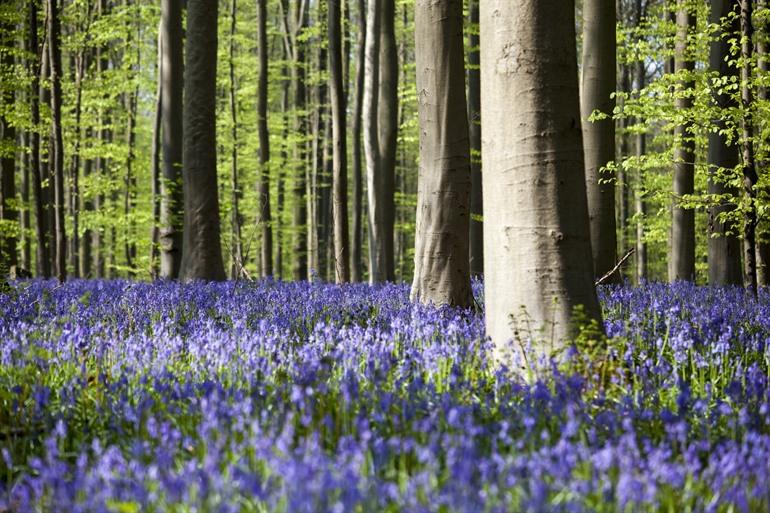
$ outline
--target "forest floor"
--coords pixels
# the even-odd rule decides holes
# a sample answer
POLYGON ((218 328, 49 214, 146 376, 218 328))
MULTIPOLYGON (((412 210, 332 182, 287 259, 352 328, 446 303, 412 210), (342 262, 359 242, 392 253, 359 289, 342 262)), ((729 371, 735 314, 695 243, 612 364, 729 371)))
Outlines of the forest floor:
POLYGON ((0 296, 0 511, 120 512, 544 512, 617 511, 765 512, 770 509, 770 293, 763 291, 757 301, 738 289, 650 284, 640 288, 601 288, 608 343, 580 339, 570 363, 555 367, 541 380, 527 384, 490 364, 491 347, 483 341, 483 318, 475 313, 410 304, 406 285, 348 286, 264 281, 195 285, 73 281, 60 287, 53 282, 19 282, 0 296))

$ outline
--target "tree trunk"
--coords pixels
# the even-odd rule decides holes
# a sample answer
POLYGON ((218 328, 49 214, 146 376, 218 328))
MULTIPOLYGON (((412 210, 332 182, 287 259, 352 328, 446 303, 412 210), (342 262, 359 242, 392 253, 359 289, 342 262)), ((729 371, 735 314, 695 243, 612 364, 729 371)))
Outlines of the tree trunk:
POLYGON ((81 49, 74 57, 74 65, 72 69, 75 76, 75 140, 72 154, 70 172, 70 201, 68 202, 69 212, 73 222, 73 232, 70 240, 69 259, 69 265, 75 278, 80 277, 79 255, 80 247, 80 230, 79 226, 80 212, 80 161, 82 98, 82 83, 86 69, 85 52, 81 49))
POLYGON ((674 133, 675 144, 674 155, 673 199, 672 218, 671 258, 669 269, 669 281, 673 282, 678 280, 695 281, 695 213, 693 209, 681 207, 682 196, 694 194, 695 143, 691 133, 692 122, 689 111, 693 108, 692 97, 685 93, 694 88, 693 72, 695 64, 687 40, 689 33, 696 29, 696 16, 688 7, 688 0, 677 0, 678 10, 676 16, 677 31, 675 41, 675 55, 674 70, 681 78, 675 94, 675 110, 685 115, 685 121, 676 127, 674 133))
POLYGON ((40 157, 41 149, 39 132, 40 124, 39 99, 41 68, 43 53, 40 48, 38 37, 38 12, 37 5, 34 0, 30 0, 28 7, 29 12, 28 43, 28 50, 31 55, 37 56, 37 60, 32 62, 30 66, 31 84, 30 91, 31 123, 33 128, 30 133, 30 162, 33 192, 35 197, 35 210, 37 245, 36 250, 37 274, 47 279, 51 274, 49 247, 47 243, 48 223, 43 185, 43 171, 40 157))
POLYGON ((184 229, 182 258, 180 277, 183 281, 202 280, 224 280, 225 276, 220 243, 220 223, 217 178, 216 145, 216 82, 217 60, 217 4, 202 0, 188 0, 187 19, 185 82, 183 159, 184 165, 183 181, 184 187, 184 229))
POLYGON ((465 92, 465 71, 463 49, 463 0, 417 0, 415 11, 415 53, 416 59, 420 145, 415 251, 415 267, 411 295, 413 300, 440 305, 446 304, 466 308, 472 304, 470 280, 469 242, 470 198, 471 185, 469 128, 465 92))
POLYGON ((756 187, 758 180, 756 168, 753 141, 754 133, 752 109, 753 97, 752 83, 753 29, 752 19, 753 11, 753 0, 741 0, 741 9, 740 18, 742 38, 741 55, 743 64, 741 71, 741 98, 743 117, 742 121, 743 185, 748 206, 744 223, 743 243, 744 257, 744 286, 756 296, 757 290, 756 237, 757 216, 756 201, 756 187))
POLYGON ((518 352, 511 339, 522 344, 531 337, 535 354, 552 354, 565 346, 575 333, 575 309, 581 307, 587 318, 601 323, 601 314, 595 290, 591 252, 582 140, 575 35, 575 9, 572 0, 485 0, 481 5, 480 25, 481 47, 482 97, 496 99, 482 103, 484 172, 483 177, 485 220, 485 301, 487 334, 495 344, 497 360, 515 366, 516 362, 509 351, 518 352))
POLYGON ((356 50, 356 60, 355 93, 352 117, 352 127, 351 131, 352 143, 352 175, 353 179, 352 188, 352 215, 351 278, 352 282, 360 282, 363 278, 363 184, 362 161, 362 109, 363 103, 366 36, 366 11, 365 0, 357 0, 358 12, 358 28, 359 32, 356 50))
POLYGON ((162 26, 159 26, 157 42, 157 65, 156 69, 158 78, 156 86, 156 99, 153 125, 151 166, 152 194, 152 220, 150 266, 151 279, 156 280, 160 277, 159 255, 161 212, 161 197, 160 156, 162 112, 162 79, 161 81, 163 63, 162 36, 162 26))
POLYGON ((328 12, 329 64, 330 75, 329 82, 332 115, 333 159, 332 187, 333 193, 334 257, 335 280, 338 284, 350 281, 350 263, 347 188, 347 127, 346 118, 347 104, 343 79, 342 30, 342 0, 329 0, 328 12))
MULTIPOLYGON (((769 221, 765 218, 759 226, 764 227, 764 233, 758 233, 757 240, 757 287, 764 287, 770 285, 770 241, 767 226, 769 221)), ((770 59, 768 59, 768 48, 770 33, 768 29, 768 20, 766 16, 760 16, 758 20, 759 26, 757 27, 759 34, 757 38, 758 68, 765 77, 770 71, 770 59)), ((758 98, 761 104, 767 105, 767 101, 770 100, 770 88, 761 85, 758 89, 758 98)), ((768 8, 767 0, 757 0, 757 8, 766 13, 768 8)), ((763 173, 767 173, 768 163, 767 156, 763 162, 758 162, 758 167, 763 173)), ((766 140, 761 143, 767 144, 766 140)))
POLYGON ((273 238, 272 219, 270 207, 270 154, 268 124, 268 68, 267 25, 267 0, 258 0, 258 49, 259 71, 258 83, 259 87, 258 98, 258 124, 259 140, 260 178, 258 187, 260 211, 259 216, 261 228, 262 250, 262 266, 261 273, 263 277, 273 276, 273 238))
MULTIPOLYGON (((742 275, 740 249, 741 244, 734 226, 720 217, 734 210, 732 205, 716 205, 709 208, 708 268, 709 272, 709 285, 737 285, 742 283, 742 275)), ((729 194, 736 197, 738 192, 726 183, 733 171, 739 163, 739 147, 726 136, 727 125, 723 119, 719 118, 713 122, 718 132, 709 133, 708 159, 709 171, 708 193, 715 195, 729 194)), ((737 78, 739 70, 728 62, 730 48, 726 37, 720 32, 717 38, 710 43, 710 69, 721 77, 737 78)), ((711 23, 718 26, 734 11, 735 3, 731 0, 711 0, 711 23)), ((731 94, 714 92, 714 100, 722 109, 735 109, 737 103, 731 94)), ((729 38, 740 30, 739 19, 735 17, 729 38)))
POLYGON ((51 107, 53 138, 54 146, 52 150, 53 160, 55 231, 55 269, 57 279, 61 282, 66 281, 67 269, 67 249, 65 220, 64 183, 64 150, 62 134, 62 94, 61 83, 62 65, 60 43, 60 25, 58 0, 49 0, 48 9, 48 20, 51 84, 51 107))
MULTIPOLYGON (((646 151, 646 135, 643 131, 639 131, 636 135, 636 155, 639 165, 636 171, 636 182, 634 190, 634 202, 635 214, 637 218, 636 225, 635 247, 636 259, 636 281, 637 285, 641 285, 648 277, 648 267, 647 244, 645 237, 645 228, 646 206, 644 197, 643 184, 644 173, 641 163, 646 151)), ((646 69, 644 61, 639 60, 636 64, 636 79, 639 95, 645 86, 646 76, 646 69)), ((637 122, 641 123, 643 121, 640 117, 637 122)))
POLYGON ((244 265, 241 231, 241 217, 239 205, 241 194, 239 186, 238 159, 238 125, 235 74, 235 40, 237 16, 237 0, 231 0, 229 46, 229 104, 231 119, 231 133, 233 144, 231 152, 231 174, 230 178, 231 184, 231 242, 230 249, 231 271, 230 275, 232 279, 240 279, 243 273, 244 265))
POLYGON ((183 104, 184 70, 182 18, 182 8, 183 0, 161 0, 161 26, 162 56, 160 69, 162 118, 162 159, 160 245, 161 250, 160 277, 166 279, 175 279, 179 277, 182 255, 183 233, 183 198, 182 175, 183 143, 183 104))
MULTIPOLYGON (((298 166, 295 175, 293 191, 293 218, 294 238, 293 249, 294 257, 293 276, 296 281, 305 280, 308 276, 307 220, 308 216, 306 200, 306 167, 307 151, 305 139, 307 134, 307 119, 306 110, 307 96, 305 63, 305 43, 299 41, 294 37, 293 51, 294 65, 292 72, 294 87, 294 101, 296 129, 296 133, 300 140, 295 147, 295 160, 298 166)), ((305 0, 297 0, 297 7, 298 13, 293 31, 295 35, 300 33, 307 24, 307 9, 305 0)))
MULTIPOLYGON (((2 155, 0 159, 0 221, 10 224, 18 224, 19 217, 16 205, 16 186, 15 182, 16 152, 16 130, 9 118, 2 116, 0 120, 0 144, 2 155)), ((17 249, 18 241, 16 236, 12 234, 6 235, 0 226, 0 281, 3 281, 5 277, 18 263, 17 249)), ((6 47, 2 53, 2 65, 8 69, 13 69, 14 61, 12 49, 15 44, 15 28, 13 23, 5 22, 0 27, 5 38, 0 43, 6 47)), ((0 101, 9 106, 14 104, 15 94, 11 88, 0 91, 1 96, 0 101)))
MULTIPOLYGON (((601 170, 615 159, 615 125, 612 116, 615 106, 613 95, 616 85, 616 15, 614 2, 603 0, 585 0, 583 4, 583 42, 581 108, 587 187, 587 196, 595 276, 601 277, 614 268, 617 258, 617 240, 615 216, 615 185, 610 174, 601 170), (595 110, 605 115, 605 119, 588 121, 595 110)), ((614 273, 612 281, 619 282, 622 274, 614 273)))
POLYGON ((483 193, 482 189, 481 120, 481 103, 479 41, 478 27, 479 21, 479 0, 471 0, 469 7, 471 29, 469 37, 468 64, 468 108, 470 147, 471 177, 470 244, 470 271, 472 276, 483 276, 484 270, 483 263, 484 259, 483 246, 483 193))

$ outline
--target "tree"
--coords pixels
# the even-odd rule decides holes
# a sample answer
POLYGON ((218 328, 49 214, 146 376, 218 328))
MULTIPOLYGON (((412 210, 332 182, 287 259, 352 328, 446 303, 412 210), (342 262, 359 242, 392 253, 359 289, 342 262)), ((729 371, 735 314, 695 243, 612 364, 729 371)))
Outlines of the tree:
POLYGON ((463 28, 462 0, 417 0, 415 7, 415 31, 418 103, 420 131, 420 155, 415 252, 415 270, 411 293, 412 298, 428 303, 467 307, 472 304, 469 251, 470 194, 471 190, 469 129, 465 93, 465 71, 463 49, 463 28))
POLYGON ((346 137, 347 127, 346 121, 347 101, 343 80, 342 10, 342 0, 329 0, 328 11, 329 67, 330 71, 329 86, 331 101, 333 141, 333 168, 332 183, 333 195, 334 259, 335 279, 338 284, 350 281, 350 263, 347 188, 347 141, 346 137))
MULTIPOLYGON (((724 217, 735 208, 728 204, 712 205, 709 210, 709 228, 708 251, 709 283, 715 285, 737 285, 742 283, 742 275, 740 253, 740 241, 735 230, 737 228, 724 217)), ((724 119, 720 117, 714 120, 716 131, 710 132, 708 140, 709 194, 720 196, 729 195, 735 196, 736 191, 726 184, 727 178, 740 162, 739 147, 728 138, 728 126, 724 119)), ((733 17, 726 32, 721 30, 711 43, 709 62, 711 71, 717 74, 719 80, 737 78, 738 70, 730 61, 730 45, 727 38, 733 37, 740 29, 739 18, 733 17)), ((711 23, 720 26, 728 20, 731 13, 734 13, 735 2, 731 0, 711 0, 711 23)), ((737 103, 732 95, 725 91, 719 92, 721 88, 716 84, 717 91, 714 96, 714 100, 721 109, 735 108, 737 103)))
POLYGON ((754 134, 752 108, 753 98, 752 70, 753 46, 753 0, 741 0, 740 8, 741 42, 741 99, 743 115, 742 119, 743 185, 747 203, 746 216, 744 223, 743 239, 744 261, 744 286, 756 295, 757 291, 756 236, 757 215, 756 204, 756 186, 758 181, 753 142, 754 134))
POLYGON ((365 72, 365 52, 367 35, 366 30, 366 5, 365 0, 356 0, 358 8, 359 26, 358 38, 356 46, 356 54, 355 93, 353 105, 351 135, 352 139, 352 215, 351 276, 352 281, 357 282, 361 281, 363 273, 362 267, 363 259, 363 184, 362 161, 362 116, 365 72))
POLYGON ((270 206, 270 153, 268 123, 268 74, 267 19, 267 0, 258 0, 258 55, 259 67, 257 108, 258 114, 259 160, 260 164, 258 185, 259 203, 259 221, 261 228, 261 260, 262 266, 261 273, 263 277, 272 276, 273 272, 272 258, 273 244, 272 222, 270 206))
MULTIPOLYGON (((615 213, 615 185, 603 168, 615 159, 615 123, 611 116, 615 106, 613 94, 616 86, 616 38, 615 31, 616 15, 614 2, 605 0, 585 0, 583 4, 583 42, 581 108, 587 184, 587 195, 595 276, 603 276, 616 265, 617 243, 615 213), (602 114, 601 119, 592 120, 591 116, 596 110, 602 114)), ((615 281, 619 281, 620 273, 614 273, 615 281)))
POLYGON ((694 194, 695 142, 691 134, 693 124, 689 112, 693 106, 693 101, 690 93, 694 86, 693 73, 695 65, 688 43, 689 34, 695 29, 696 17, 688 4, 688 0, 677 0, 674 70, 679 78, 679 83, 675 92, 675 109, 684 116, 684 120, 676 126, 674 133, 675 144, 674 153, 674 171, 673 184, 674 204, 672 210, 672 222, 671 251, 669 267, 669 281, 685 280, 695 281, 695 211, 682 205, 683 196, 694 194))
POLYGON ((238 122, 236 92, 235 65, 235 40, 237 20, 237 0, 231 0, 229 44, 228 50, 229 80, 229 107, 231 118, 231 135, 232 139, 231 162, 231 242, 230 249, 231 271, 230 276, 234 279, 238 279, 242 276, 244 267, 242 242, 241 237, 241 214, 239 206, 241 195, 239 184, 238 155, 238 122))
MULTIPOLYGON (((14 103, 14 91, 10 88, 6 88, 1 93, 0 104, 2 111, 0 118, 0 280, 18 262, 17 251, 17 238, 11 229, 12 225, 18 222, 18 210, 15 205, 16 193, 15 181, 16 177, 15 169, 16 165, 16 129, 10 118, 10 111, 14 103)), ((14 65, 13 53, 11 49, 14 44, 15 28, 12 23, 7 22, 0 25, 0 46, 4 46, 0 63, 5 73, 10 73, 14 65)))
POLYGON ((58 5, 58 0, 48 0, 48 44, 50 65, 52 133, 53 149, 52 147, 54 190, 55 251, 55 270, 57 279, 62 282, 67 278, 67 249, 65 219, 64 182, 64 147, 62 133, 62 91, 61 86, 62 64, 60 42, 60 9, 58 5))
POLYGON ((179 275, 182 257, 183 229, 182 223, 183 217, 182 159, 183 155, 183 115, 184 61, 183 53, 182 8, 183 0, 161 0, 161 33, 160 37, 162 58, 160 66, 161 94, 162 173, 161 188, 160 276, 166 279, 176 279, 179 275))
POLYGON ((580 116, 576 58, 574 2, 558 0, 487 0, 481 4, 480 14, 482 97, 493 99, 482 103, 485 136, 483 140, 484 169, 483 178, 485 233, 485 297, 487 333, 495 344, 497 357, 508 363, 507 349, 509 340, 526 338, 530 328, 538 354, 547 353, 551 346, 540 342, 547 338, 558 348, 575 332, 575 308, 582 307, 587 318, 600 321, 601 316, 593 278, 580 116), (521 317, 523 307, 526 318, 521 317))
POLYGON ((470 32, 468 44, 468 108, 471 166, 471 201, 470 238, 470 271, 473 276, 483 276, 484 269, 483 264, 484 259, 483 246, 483 202, 482 179, 481 134, 482 128, 480 116, 481 112, 479 41, 478 27, 479 21, 479 0, 470 0, 469 10, 470 16, 470 32))
POLYGON ((184 234, 180 277, 183 281, 200 280, 224 280, 225 276, 220 243, 220 227, 216 159, 216 80, 217 56, 217 4, 202 0, 188 0, 187 15, 186 57, 185 76, 183 164, 184 204, 184 234))

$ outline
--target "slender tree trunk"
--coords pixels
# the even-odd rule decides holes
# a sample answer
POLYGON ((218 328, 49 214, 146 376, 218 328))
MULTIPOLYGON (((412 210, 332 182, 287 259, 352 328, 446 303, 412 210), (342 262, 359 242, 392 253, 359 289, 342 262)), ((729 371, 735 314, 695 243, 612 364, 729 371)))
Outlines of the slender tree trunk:
MULTIPOLYGON (((601 277, 614 268, 617 258, 617 241, 615 215, 615 186, 610 175, 601 170, 615 159, 615 126, 612 116, 615 106, 614 94, 616 83, 616 15, 614 2, 605 0, 585 0, 583 4, 583 43, 581 111, 586 168, 587 194, 594 267, 594 275, 601 277), (588 121, 595 110, 607 116, 604 120, 588 121)), ((620 273, 615 273, 612 281, 619 282, 621 277, 620 273)))
POLYGON ((353 106, 351 135, 352 139, 352 215, 351 280, 359 283, 363 278, 363 183, 362 160, 362 107, 363 103, 366 37, 366 11, 365 0, 357 0, 359 22, 358 26, 359 32, 356 50, 356 62, 355 89, 353 106))
POLYGON ((328 9, 329 65, 330 72, 329 87, 331 100, 333 141, 333 174, 332 178, 334 239, 334 259, 335 281, 340 284, 350 281, 350 262, 347 185, 347 127, 346 118, 347 104, 343 78, 342 9, 342 0, 329 0, 328 9))
MULTIPOLYGON (((31 157, 28 151, 22 151, 21 197, 22 207, 20 214, 20 223, 22 239, 21 258, 20 265, 25 271, 30 272, 32 268, 31 241, 29 234, 31 230, 31 226, 30 207, 31 203, 30 192, 30 177, 31 157)), ((30 133, 26 131, 21 133, 22 141, 21 148, 30 148, 30 133)))
MULTIPOLYGON (((617 190, 619 194, 617 201, 618 243, 619 254, 625 254, 628 243, 628 234, 630 203, 630 188, 631 178, 628 172, 622 166, 623 159, 631 154, 630 137, 627 129, 630 124, 629 118, 625 116, 616 123, 616 130, 620 133, 618 138, 619 142, 617 157, 617 190)), ((620 77, 619 90, 629 95, 632 89, 631 82, 631 65, 623 63, 620 68, 620 77)), ((618 107, 621 112, 625 112, 624 100, 620 99, 618 107)))
MULTIPOLYGON (((294 66, 292 72, 294 87, 294 101, 296 125, 296 133, 300 141, 295 147, 295 160, 298 166, 295 175, 293 190, 293 218, 294 238, 293 249, 294 257, 293 276, 296 281, 307 279, 308 273, 307 220, 308 216, 306 200, 306 166, 307 152, 305 139, 307 134, 307 119, 306 110, 307 96, 305 63, 305 43, 298 41, 295 36, 293 49, 294 55, 294 66)), ((307 24, 307 11, 305 0, 297 0, 297 15, 294 32, 298 35, 307 24)))
MULTIPOLYGON (((764 233, 758 233, 757 240, 757 281, 758 287, 764 287, 770 285, 770 240, 767 228, 768 222, 766 218, 758 226, 764 227, 764 233)), ((758 34, 757 41, 758 67, 764 78, 770 73, 770 59, 768 59, 770 30, 768 32, 768 21, 766 16, 759 16, 758 21, 758 34)), ((760 103, 760 109, 767 105, 768 100, 770 100, 770 88, 761 85, 758 89, 758 99, 760 103)), ((767 173, 768 167, 768 160, 766 155, 762 162, 756 163, 761 173, 767 173)), ((768 7, 767 0, 757 0, 757 9, 766 13, 768 7)), ((763 141, 767 145, 767 140, 763 141)))
POLYGON ((469 236, 471 180, 469 128, 465 92, 465 71, 463 49, 463 0, 417 0, 415 12, 415 28, 418 107, 420 131, 420 158, 415 250, 415 270, 411 293, 412 298, 427 303, 446 304, 465 308, 471 306, 472 298, 470 279, 469 236))
POLYGON ((70 201, 68 202, 69 212, 73 222, 73 232, 70 240, 69 259, 69 265, 75 278, 80 276, 79 256, 80 246, 79 220, 80 216, 80 182, 79 178, 80 170, 81 122, 82 100, 82 83, 86 69, 85 52, 81 49, 75 56, 73 69, 75 77, 75 140, 71 159, 70 176, 70 201))
POLYGON ((259 66, 258 119, 260 172, 259 189, 261 237, 262 241, 262 277, 273 276, 273 236, 272 219, 270 205, 270 154, 268 124, 268 69, 267 24, 267 0, 258 0, 258 54, 259 66))
MULTIPOLYGON (((18 224, 19 217, 16 205, 16 151, 5 147, 0 162, 0 221, 11 224, 18 224)), ((18 265, 18 258, 17 249, 18 241, 15 235, 6 235, 0 232, 0 281, 2 281, 12 268, 18 265)), ((13 23, 7 22, 0 25, 0 34, 5 36, 4 40, 0 40, 0 44, 6 47, 2 53, 2 65, 13 70, 14 62, 13 52, 9 50, 15 45, 15 27, 13 23)), ((16 129, 9 118, 2 116, 0 120, 0 145, 7 145, 13 148, 16 144, 16 129)), ((14 90, 6 88, 0 91, 1 96, 0 101, 7 105, 13 105, 15 98, 14 90)))
MULTIPOLYGON (((709 283, 713 285, 737 285, 742 283, 741 256, 740 242, 733 225, 720 217, 735 209, 731 205, 716 205, 709 208, 708 268, 709 266, 709 283)), ((738 192, 726 184, 728 177, 740 162, 738 145, 730 141, 725 133, 727 126, 723 119, 719 118, 713 121, 718 132, 709 133, 708 163, 709 167, 708 194, 723 195, 729 193, 736 197, 738 192)), ((712 41, 710 49, 710 69, 721 77, 738 77, 738 69, 729 63, 730 50, 727 38, 732 37, 740 30, 739 19, 735 18, 730 35, 718 33, 718 38, 712 41)), ((730 14, 736 6, 732 0, 711 0, 711 23, 719 26, 730 14)), ((731 94, 715 92, 714 101, 723 109, 735 108, 737 103, 731 94)))
POLYGON ((238 161, 238 126, 235 73, 235 40, 237 16, 237 0, 231 0, 230 9, 229 58, 229 104, 231 119, 231 135, 233 143, 231 154, 231 174, 230 178, 231 184, 231 239, 230 250, 231 269, 230 276, 234 279, 240 279, 243 273, 244 264, 241 231, 241 217, 239 204, 241 195, 239 184, 238 161))
POLYGON ((184 233, 180 279, 184 281, 201 280, 225 280, 225 275, 220 242, 220 220, 217 179, 216 144, 216 82, 217 60, 217 4, 202 0, 188 0, 187 23, 184 109, 183 177, 184 191, 184 233))
POLYGON ((183 0, 161 0, 161 26, 162 56, 160 68, 162 119, 162 159, 160 245, 161 251, 160 276, 165 279, 176 279, 179 275, 182 256, 183 234, 183 198, 182 175, 183 143, 183 104, 184 70, 182 18, 182 8, 183 0))
POLYGON ((515 348, 508 343, 513 338, 520 343, 532 337, 534 353, 549 354, 563 347, 574 336, 575 308, 581 307, 586 316, 601 323, 601 314, 595 290, 591 252, 582 140, 575 35, 574 3, 570 0, 484 0, 480 13, 482 97, 496 99, 482 103, 484 172, 485 246, 485 300, 487 333, 495 344, 497 360, 515 367, 517 362, 507 351, 515 348))
POLYGON ((469 37, 468 64, 468 108, 470 147, 471 176, 470 245, 470 271, 472 276, 483 276, 484 269, 483 264, 484 259, 483 246, 483 206, 481 136, 482 127, 481 122, 481 103, 479 41, 478 27, 479 21, 479 0, 471 0, 469 7, 471 28, 469 37))
POLYGON ((150 269, 151 279, 156 280, 160 277, 160 270, 159 261, 160 251, 161 201, 161 181, 160 158, 162 115, 162 79, 163 55, 162 26, 159 26, 157 42, 157 63, 156 67, 158 80, 156 86, 156 99, 153 125, 151 173, 152 187, 152 211, 153 221, 151 235, 150 269))
POLYGON ((61 120, 62 120, 61 107, 62 98, 61 81, 62 68, 60 42, 60 25, 58 0, 49 0, 48 24, 51 80, 51 110, 54 148, 52 149, 53 159, 55 230, 56 276, 60 282, 66 281, 67 271, 67 248, 65 218, 64 185, 64 151, 61 120))
MULTIPOLYGON (((636 259, 636 281, 637 285, 641 285, 648 277, 648 256, 645 232, 646 205, 644 197, 643 182, 644 172, 643 174, 642 160, 646 152, 646 135, 643 131, 639 131, 636 135, 636 156, 639 163, 636 171, 634 193, 634 202, 635 214, 637 218, 636 225, 635 247, 636 259)), ((646 76, 646 70, 644 61, 639 60, 636 64, 636 79, 639 95, 645 86, 646 76)), ((640 117, 637 122, 641 123, 643 121, 640 117)))
POLYGON ((741 11, 740 18, 742 38, 741 55, 743 63, 741 71, 741 99, 743 115, 742 124, 743 176, 743 185, 748 206, 744 223, 743 243, 744 255, 744 286, 750 291, 756 295, 757 291, 756 238, 757 215, 756 196, 756 187, 758 180, 756 168, 753 142, 754 132, 752 111, 753 107, 752 73, 753 41, 753 0, 741 0, 741 11))

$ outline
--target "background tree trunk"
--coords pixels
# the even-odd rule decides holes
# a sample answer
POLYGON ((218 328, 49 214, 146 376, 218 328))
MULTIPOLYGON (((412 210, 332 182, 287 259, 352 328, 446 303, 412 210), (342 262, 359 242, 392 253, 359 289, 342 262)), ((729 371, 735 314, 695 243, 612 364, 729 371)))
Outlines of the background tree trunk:
POLYGON ((481 136, 482 127, 481 122, 481 105, 479 39, 478 27, 479 21, 479 0, 470 0, 469 8, 471 29, 469 37, 468 60, 468 108, 471 170, 470 251, 470 271, 472 276, 483 276, 484 269, 483 236, 483 206, 481 136))
MULTIPOLYGON (((19 217, 16 205, 16 151, 14 147, 16 143, 16 129, 9 118, 2 116, 0 120, 0 150, 2 154, 0 160, 0 221, 10 224, 18 224, 19 217)), ((2 282, 13 266, 18 264, 17 248, 18 242, 16 235, 7 235, 0 231, 0 280, 2 282)), ((13 23, 4 23, 0 28, 0 32, 4 37, 0 42, 5 47, 2 53, 2 65, 9 70, 13 69, 14 63, 13 51, 9 50, 15 46, 15 27, 13 23)), ((9 106, 14 104, 15 98, 14 90, 6 88, 0 92, 1 96, 0 101, 9 106)))
POLYGON ((233 141, 233 145, 231 153, 231 220, 231 271, 230 276, 234 279, 240 279, 243 273, 244 266, 243 251, 241 236, 241 217, 239 205, 241 194, 239 187, 238 158, 238 124, 235 73, 235 42, 237 15, 237 0, 231 0, 229 46, 229 57, 228 61, 229 67, 229 103, 231 119, 231 134, 233 141))
POLYGON ((307 118, 306 109, 307 97, 305 61, 306 57, 305 42, 298 41, 297 37, 307 25, 308 17, 306 0, 297 0, 296 5, 297 11, 292 30, 294 66, 292 70, 294 93, 295 123, 297 136, 300 140, 295 146, 295 160, 298 166, 295 175, 292 193, 293 197, 293 222, 294 236, 293 251, 294 257, 293 276, 296 281, 307 279, 308 275, 308 249, 307 244, 308 214, 305 196, 306 192, 306 166, 307 150, 306 146, 307 126, 307 118))
POLYGON ((684 92, 692 89, 694 85, 692 74, 695 64, 687 42, 688 34, 696 27, 696 16, 689 8, 688 0, 677 0, 678 11, 676 15, 677 30, 675 44, 675 55, 674 72, 682 76, 676 92, 675 108, 685 116, 685 121, 675 128, 674 171, 673 185, 674 201, 672 213, 671 259, 669 269, 669 281, 673 282, 678 280, 695 281, 695 213, 693 209, 680 207, 682 196, 694 193, 694 177, 695 145, 691 132, 692 123, 689 112, 693 107, 692 97, 686 96, 684 92))
POLYGON ((66 281, 67 271, 67 248, 65 218, 64 177, 64 149, 62 133, 62 104, 62 93, 61 84, 62 64, 60 42, 60 24, 58 0, 49 0, 48 9, 48 44, 50 55, 51 93, 51 108, 53 139, 53 148, 49 152, 53 159, 54 199, 55 243, 55 270, 57 279, 61 282, 66 281))
MULTIPOLYGON (((767 227, 768 223, 768 219, 763 219, 761 223, 764 233, 758 233, 757 242, 757 281, 758 287, 764 287, 770 285, 770 241, 767 227)), ((770 59, 768 59, 768 38, 770 34, 768 30, 768 20, 766 16, 758 18, 758 33, 757 42, 758 64, 759 71, 766 77, 770 70, 770 59)), ((767 100, 770 100, 770 88, 761 85, 758 89, 758 99, 767 106, 767 100)), ((764 11, 768 8, 767 0, 757 0, 757 9, 764 11)), ((758 166, 761 171, 767 172, 768 164, 768 160, 766 156, 763 162, 759 162, 758 166)), ((762 142, 766 145, 766 140, 762 142)))
POLYGON ((485 300, 487 333, 495 343, 497 359, 512 364, 509 340, 525 341, 532 336, 536 353, 545 354, 559 348, 573 335, 574 310, 581 305, 588 318, 601 322, 601 314, 594 285, 587 206, 576 57, 574 3, 569 0, 484 0, 480 13, 482 96, 495 100, 482 102, 484 171, 483 182, 485 217, 485 300))
POLYGON ((260 163, 258 188, 259 200, 259 221, 261 228, 261 260, 262 266, 261 273, 263 277, 273 276, 273 241, 272 220, 270 206, 270 154, 268 124, 268 72, 267 21, 267 0, 258 0, 258 57, 259 65, 257 114, 258 118, 259 154, 260 163))
POLYGON ((415 45, 420 142, 420 156, 415 244, 415 270, 411 293, 412 299, 437 305, 444 304, 466 308, 472 304, 469 252, 470 194, 471 189, 469 129, 465 93, 465 72, 463 48, 463 0, 417 0, 415 8, 415 45))
POLYGON ((329 88, 331 101, 333 142, 333 156, 332 197, 334 236, 334 258, 335 280, 338 284, 350 281, 349 226, 348 222, 347 179, 347 127, 346 118, 347 104, 343 79, 342 11, 342 0, 329 0, 328 13, 329 63, 330 75, 329 88))
POLYGON ((161 278, 170 279, 178 278, 182 259, 183 229, 183 198, 182 175, 183 141, 183 104, 184 70, 182 19, 182 0, 161 0, 161 26, 162 58, 160 67, 162 119, 162 179, 161 183, 160 274, 161 278))
MULTIPOLYGON (((710 206, 709 213, 708 263, 710 285, 738 285, 742 283, 741 255, 741 245, 735 226, 720 219, 719 215, 734 210, 734 206, 726 205, 710 206)), ((726 185, 725 178, 740 162, 738 146, 729 140, 725 132, 727 127, 724 119, 718 118, 713 122, 719 133, 710 132, 708 138, 708 156, 709 174, 708 193, 716 195, 730 194, 734 196, 739 192, 726 185)), ((738 77, 738 69, 727 62, 730 52, 728 37, 733 37, 740 29, 739 19, 735 17, 730 34, 725 35, 720 32, 718 38, 711 43, 709 63, 710 69, 722 77, 738 77)), ((731 0, 711 0, 711 23, 719 25, 734 11, 735 3, 731 0)), ((735 108, 737 103, 730 94, 716 92, 713 98, 721 108, 735 108)))
POLYGON ((162 43, 162 26, 159 26, 157 42, 157 63, 156 70, 158 78, 156 88, 156 100, 153 124, 151 166, 152 194, 152 215, 153 220, 151 236, 150 271, 151 279, 156 280, 160 275, 160 267, 159 263, 160 249, 161 197, 160 156, 162 112, 162 62, 163 56, 162 43))
POLYGON ((224 280, 225 276, 220 243, 220 224, 217 179, 216 150, 216 82, 217 58, 217 4, 202 0, 188 0, 185 74, 183 175, 184 191, 184 229, 182 258, 180 277, 183 281, 200 280, 224 280))
POLYGON ((743 176, 743 185, 748 205, 744 226, 743 240, 744 260, 744 286, 756 295, 757 289, 756 240, 757 213, 756 206, 756 187, 758 180, 755 162, 754 147, 753 143, 754 133, 752 109, 753 97, 752 73, 753 41, 753 0, 741 0, 741 8, 740 19, 742 39, 741 50, 742 64, 741 75, 741 98, 743 115, 742 124, 743 176))
MULTIPOLYGON (((613 95, 616 85, 616 38, 615 27, 616 21, 615 2, 606 0, 584 0, 583 5, 583 40, 581 112, 586 171, 587 196, 594 267, 594 274, 599 278, 615 267, 617 259, 617 241, 615 215, 615 184, 610 173, 602 172, 603 168, 615 159, 615 125, 612 116, 615 105, 613 95), (589 121, 590 116, 597 110, 606 115, 606 119, 589 121)), ((614 273, 612 281, 619 282, 621 277, 620 273, 614 273)))
MULTIPOLYGON (((640 164, 636 171, 636 186, 634 192, 634 207, 637 218, 635 229, 636 229, 635 243, 636 269, 636 282, 638 286, 648 279, 648 259, 647 244, 645 236, 645 226, 646 206, 643 188, 643 182, 644 172, 641 164, 642 159, 646 152, 646 135, 642 130, 636 134, 636 143, 635 148, 637 160, 640 164)), ((639 95, 645 86, 646 76, 646 72, 645 63, 641 60, 636 63, 636 81, 639 95)), ((644 121, 639 117, 638 122, 644 121)))

